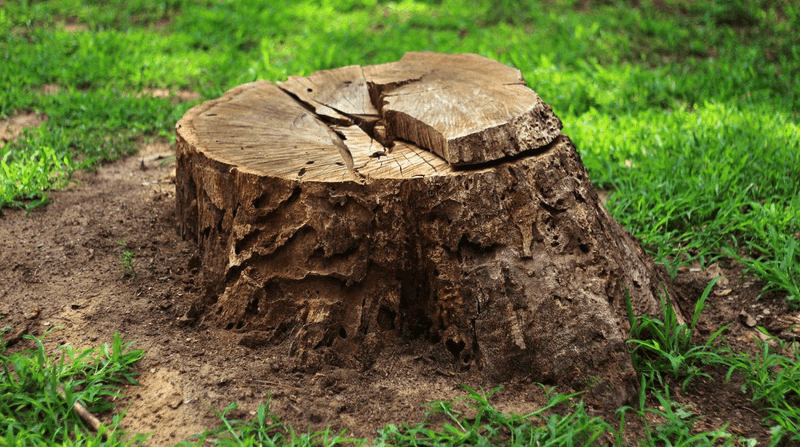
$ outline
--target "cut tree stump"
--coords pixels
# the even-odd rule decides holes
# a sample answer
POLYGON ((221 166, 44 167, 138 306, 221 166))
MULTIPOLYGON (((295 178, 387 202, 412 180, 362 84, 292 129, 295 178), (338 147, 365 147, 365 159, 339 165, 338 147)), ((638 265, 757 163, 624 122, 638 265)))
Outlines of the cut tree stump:
POLYGON ((367 67, 352 66, 291 78, 277 86, 264 81, 242 85, 190 110, 177 125, 177 211, 181 234, 198 242, 207 297, 192 306, 205 323, 243 333, 243 345, 282 344, 308 364, 332 363, 368 369, 386 346, 408 339, 424 340, 431 356, 460 370, 472 369, 495 381, 519 378, 582 389, 593 383, 592 396, 606 404, 622 405, 637 396, 638 383, 625 342, 629 327, 624 296, 629 293, 635 314, 660 315, 659 294, 668 288, 663 272, 655 267, 636 241, 604 210, 571 139, 560 133, 561 124, 550 108, 525 83, 519 71, 480 56, 408 53, 399 62, 367 67))

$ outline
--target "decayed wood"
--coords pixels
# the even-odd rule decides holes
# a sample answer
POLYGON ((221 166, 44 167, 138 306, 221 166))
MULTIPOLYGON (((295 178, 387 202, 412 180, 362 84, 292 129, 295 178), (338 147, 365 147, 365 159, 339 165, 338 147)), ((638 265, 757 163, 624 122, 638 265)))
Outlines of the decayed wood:
MULTIPOLYGON (((658 315, 663 273, 655 268, 632 237, 606 212, 570 139, 558 134, 543 146, 478 166, 459 166, 403 138, 378 141, 375 134, 398 129, 386 112, 393 99, 383 93, 417 83, 425 91, 426 73, 411 83, 388 64, 374 67, 348 67, 292 79, 278 87, 264 81, 243 85, 190 110, 177 125, 177 209, 182 235, 196 239, 202 252, 202 272, 209 299, 196 305, 206 323, 246 333, 246 345, 283 344, 311 365, 326 362, 368 368, 386 346, 405 338, 421 338, 430 341, 430 355, 457 368, 474 368, 497 380, 520 377, 581 388, 601 377, 603 385, 592 388, 595 399, 618 405, 636 396, 637 382, 625 343, 628 327, 624 298, 627 290, 636 314, 658 315), (370 85, 394 86, 373 94, 370 85), (341 99, 331 85, 344 89, 341 99)), ((440 55, 424 54, 404 57, 398 72, 424 72, 421 67, 446 65, 440 55)), ((489 71, 478 56, 458 56, 460 76, 454 86, 472 83, 463 65, 478 64, 470 72, 489 71)), ((465 107, 449 105, 456 97, 430 94, 422 102, 438 102, 443 115, 465 107)), ((527 128, 506 123, 508 154, 527 128)), ((443 73, 431 81, 437 91, 448 82, 443 73)), ((495 149, 478 145, 473 149, 490 155, 495 149)), ((431 113, 437 105, 427 103, 419 109, 431 113)))

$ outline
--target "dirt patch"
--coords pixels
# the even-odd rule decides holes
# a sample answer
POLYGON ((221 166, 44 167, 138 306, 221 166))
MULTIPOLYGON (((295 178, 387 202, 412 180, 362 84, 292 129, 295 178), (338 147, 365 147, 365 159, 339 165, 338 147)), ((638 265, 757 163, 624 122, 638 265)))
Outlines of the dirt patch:
MULTIPOLYGON (((6 210, 0 220, 0 312, 3 326, 12 326, 38 336, 54 325, 60 327, 45 339, 50 350, 62 342, 86 349, 111 340, 115 332, 148 352, 139 366, 141 387, 129 386, 126 399, 117 406, 126 409, 125 429, 153 434, 148 445, 170 445, 218 423, 209 407, 223 408, 235 400, 241 405, 233 417, 250 417, 261 403, 271 398, 271 409, 298 430, 347 427, 357 437, 375 437, 377 429, 389 423, 421 421, 425 410, 421 404, 465 395, 460 384, 487 389, 504 385, 491 401, 501 410, 528 413, 545 403, 541 387, 527 379, 512 383, 491 383, 468 371, 457 371, 440 362, 425 341, 399 338, 388 344, 376 363, 366 370, 353 364, 310 370, 288 354, 289 346, 261 346, 258 334, 245 334, 195 324, 189 303, 200 298, 197 248, 192 241, 182 240, 176 233, 172 149, 166 144, 146 145, 140 153, 91 172, 76 175, 81 184, 69 190, 52 193, 53 204, 32 211, 6 210), (135 252, 135 280, 121 279, 119 239, 135 252)), ((685 269, 677 276, 678 298, 685 309, 691 309, 713 274, 722 273, 728 282, 716 285, 699 325, 702 337, 731 322, 725 337, 737 347, 750 350, 755 332, 740 315, 744 309, 759 324, 767 324, 775 318, 798 318, 775 293, 758 300, 762 283, 741 275, 738 266, 716 270, 685 269)), ((698 422, 696 428, 709 429, 730 421, 730 430, 768 443, 768 431, 758 423, 763 416, 743 396, 737 377, 728 384, 717 371, 714 380, 695 380, 685 393, 675 391, 674 399, 691 406, 694 412, 709 415, 698 422)), ((614 411, 588 403, 590 414, 609 416, 614 411)), ((641 437, 640 427, 630 423, 628 438, 641 437)), ((11 348, 32 347, 24 339, 11 348)))
POLYGON ((49 95, 55 95, 60 93, 63 89, 60 85, 56 84, 43 84, 39 90, 42 94, 49 95))
POLYGON ((182 90, 172 91, 165 89, 145 89, 139 94, 135 96, 138 98, 143 96, 147 96, 155 98, 173 98, 173 103, 182 102, 194 101, 202 98, 202 95, 192 90, 182 90))
POLYGON ((88 26, 84 24, 78 23, 71 20, 64 24, 64 31, 71 33, 83 32, 88 30, 88 26))
POLYGON ((37 127, 46 120, 46 116, 38 114, 34 112, 23 112, 4 120, 0 120, 0 148, 9 141, 16 139, 21 134, 24 129, 29 128, 37 127))

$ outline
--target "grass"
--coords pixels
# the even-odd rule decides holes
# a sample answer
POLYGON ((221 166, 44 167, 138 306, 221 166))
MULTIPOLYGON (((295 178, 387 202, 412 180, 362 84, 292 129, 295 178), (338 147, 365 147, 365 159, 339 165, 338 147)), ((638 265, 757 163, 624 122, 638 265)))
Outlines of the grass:
POLYGON ((402 445, 429 446, 505 445, 512 446, 549 445, 591 445, 602 435, 613 432, 612 427, 602 419, 589 417, 581 402, 576 403, 572 401, 577 394, 565 395, 557 393, 553 388, 545 388, 547 405, 526 415, 505 414, 498 411, 488 401, 499 387, 485 393, 463 386, 468 394, 453 401, 435 401, 428 404, 424 421, 414 425, 403 424, 399 426, 391 423, 379 431, 375 440, 347 438, 344 433, 331 433, 330 429, 306 434, 298 434, 269 412, 269 403, 259 406, 256 417, 252 421, 230 420, 226 417, 229 411, 236 409, 236 404, 231 405, 223 411, 217 413, 223 423, 218 428, 209 430, 181 444, 199 446, 208 441, 221 445, 311 445, 330 446, 339 444, 387 446, 402 445), (551 411, 559 405, 571 408, 564 416, 551 411))
MULTIPOLYGON (((754 402, 767 414, 763 424, 771 427, 772 445, 777 445, 784 439, 794 442, 800 442, 800 345, 769 336, 764 328, 757 328, 769 337, 767 341, 756 341, 759 353, 734 352, 721 337, 727 326, 718 329, 703 344, 695 344, 693 340, 694 329, 705 306, 705 302, 717 279, 710 282, 697 302, 691 322, 679 324, 668 297, 662 300, 662 320, 645 315, 634 318, 629 299, 626 303, 631 325, 631 336, 628 342, 634 346, 631 352, 634 365, 640 376, 641 386, 640 408, 634 411, 647 424, 646 413, 657 414, 666 420, 669 434, 664 438, 663 429, 647 429, 648 442, 667 441, 678 446, 685 439, 686 445, 715 445, 720 436, 730 438, 724 431, 695 434, 684 427, 692 422, 685 409, 671 410, 674 405, 669 398, 669 386, 665 376, 680 381, 683 388, 695 377, 712 378, 705 370, 718 364, 728 369, 726 381, 736 372, 744 378, 743 392, 749 392, 754 402), (645 404, 645 390, 651 391, 660 404, 658 409, 647 408, 645 404), (679 418, 683 425, 677 423, 679 418)), ((622 408, 623 413, 633 408, 622 408)))
POLYGON ((70 157, 64 156, 59 159, 52 147, 40 145, 27 151, 25 163, 19 162, 10 149, 0 161, 3 177, 3 182, 0 186, 0 197, 4 197, 5 204, 22 207, 28 210, 49 203, 47 196, 47 190, 67 187, 75 170, 74 163, 70 157), (26 200, 30 202, 22 202, 26 200))
POLYGON ((407 425, 400 427, 391 424, 379 431, 379 437, 375 440, 374 445, 413 445, 428 446, 451 445, 455 446, 470 445, 500 445, 519 446, 542 445, 591 445, 602 435, 612 431, 611 426, 600 418, 589 417, 580 402, 572 406, 565 416, 549 411, 560 405, 568 405, 577 394, 565 395, 557 393, 553 388, 545 388, 547 402, 545 406, 526 415, 504 414, 493 408, 488 400, 500 387, 483 394, 464 385, 468 395, 454 401, 436 401, 428 404, 429 411, 425 415, 426 421, 413 426, 407 425), (466 403, 466 411, 460 411, 455 407, 461 402, 466 403), (438 423, 432 421, 436 415, 442 416, 443 421, 438 423))
POLYGON ((345 437, 343 432, 335 435, 328 429, 312 433, 296 433, 294 428, 281 422, 277 416, 271 413, 268 401, 258 407, 255 418, 251 421, 247 421, 228 418, 229 413, 237 409, 238 405, 234 402, 222 411, 213 410, 221 421, 221 426, 206 431, 182 442, 178 446, 202 446, 208 443, 226 446, 281 446, 285 445, 296 446, 309 446, 314 445, 329 446, 341 444, 354 445, 364 444, 364 440, 353 439, 345 437))
POLYGON ((691 408, 673 402, 669 395, 669 388, 652 392, 658 400, 658 407, 646 406, 647 386, 643 379, 639 409, 625 407, 618 409, 619 427, 615 428, 601 418, 589 416, 578 398, 580 393, 562 394, 543 386, 547 402, 543 407, 524 415, 503 413, 494 408, 490 402, 491 397, 500 387, 485 393, 463 386, 468 394, 453 401, 436 401, 429 403, 424 421, 416 424, 388 425, 379 430, 376 439, 347 438, 345 432, 333 433, 328 429, 300 435, 269 412, 269 403, 259 406, 256 417, 249 421, 228 419, 228 413, 238 407, 234 403, 221 412, 215 412, 221 421, 220 425, 179 444, 183 446, 199 446, 206 442, 229 446, 272 445, 301 446, 365 445, 384 446, 487 446, 495 445, 514 446, 557 446, 626 445, 623 432, 627 414, 631 413, 645 425, 645 438, 636 440, 634 445, 651 446, 755 446, 755 439, 738 436, 728 432, 726 426, 706 432, 696 430, 694 424, 704 416, 692 413, 691 408), (654 415, 663 421, 657 424, 649 424, 647 414, 654 415))
MULTIPOLYGON (((800 38, 800 6, 789 0, 590 2, 563 0, 544 2, 457 0, 335 0, 268 4, 253 0, 141 0, 106 2, 94 0, 25 0, 0 4, 0 120, 27 110, 46 117, 45 122, 0 147, 0 207, 33 208, 49 203, 49 192, 72 185, 72 174, 135 152, 140 141, 174 139, 172 126, 194 103, 147 95, 151 89, 193 90, 208 100, 239 84, 259 79, 282 80, 288 76, 353 64, 367 65, 397 60, 407 51, 474 52, 515 67, 564 121, 564 132, 573 138, 596 187, 609 191, 607 208, 670 273, 687 264, 739 263, 764 282, 764 289, 800 307, 800 38)), ((798 440, 797 350, 778 340, 760 343, 758 357, 725 350, 721 331, 696 346, 691 335, 709 291, 707 287, 688 325, 678 325, 665 297, 663 319, 635 319, 631 347, 648 394, 664 409, 640 407, 620 412, 637 417, 657 414, 668 422, 649 428, 646 446, 666 437, 685 443, 749 443, 721 433, 691 434, 697 415, 670 402, 667 379, 686 383, 716 363, 743 377, 756 403, 765 409, 775 439, 798 440)), ((386 427, 382 442, 427 442, 489 439, 491 430, 510 434, 509 419, 520 427, 554 427, 553 435, 594 426, 570 396, 570 411, 552 420, 552 415, 496 416, 487 404, 489 397, 468 390, 469 417, 451 411, 453 403, 436 403, 429 416, 449 418, 448 424, 386 427)), ((278 443, 322 444, 339 442, 345 435, 327 432, 300 435, 276 420, 265 405, 254 422, 229 421, 230 408, 219 413, 225 430, 205 433, 206 438, 245 440, 258 431, 278 443)), ((133 275, 133 257, 121 252, 122 275, 133 275)), ((23 355, 42 364, 56 362, 33 352, 23 355)), ((73 441, 87 435, 72 422, 73 441)), ((7 371, 17 371, 8 358, 2 359, 7 371)))
POLYGON ((640 408, 624 407, 617 412, 623 415, 630 410, 642 420, 645 427, 645 438, 637 441, 639 445, 655 446, 659 445, 682 446, 730 446, 734 445, 755 446, 756 440, 752 438, 737 437, 727 432, 727 424, 721 428, 705 432, 699 432, 694 429, 694 423, 703 417, 692 413, 689 407, 671 401, 668 387, 662 391, 654 390, 653 393, 659 403, 659 407, 646 407, 645 400, 647 386, 643 376, 641 387, 640 408), (652 415, 663 420, 661 424, 651 425, 648 421, 648 415, 652 415))
MULTIPOLYGON (((800 219, 800 152, 796 119, 769 112, 762 106, 747 108, 707 104, 696 110, 657 115, 651 112, 631 119, 635 126, 622 125, 621 135, 608 136, 608 144, 615 152, 603 163, 613 163, 607 187, 614 191, 609 198, 608 207, 618 220, 643 241, 656 259, 675 272, 678 266, 697 260, 704 266, 730 255, 741 261, 749 270, 768 282, 768 288, 787 292, 787 301, 794 305, 800 304, 797 279, 800 275, 800 252, 791 248, 796 245, 800 219), (659 123, 647 129, 644 122, 659 123), (630 161, 631 169, 624 165, 624 160, 630 161)), ((610 119, 597 116, 597 124, 611 125, 610 119)), ((583 116, 587 120, 594 120, 596 116, 583 116)))
POLYGON ((626 306, 631 326, 631 333, 628 341, 633 347, 631 351, 634 367, 644 380, 644 387, 651 388, 657 386, 662 388, 667 385, 664 374, 681 381, 684 389, 693 378, 701 376, 711 379, 711 376, 702 370, 705 365, 719 360, 719 355, 714 345, 715 340, 727 329, 727 325, 714 332, 703 345, 694 345, 693 337, 697 322, 705 306, 706 299, 719 278, 715 278, 709 283, 696 303, 691 322, 679 324, 672 304, 668 295, 661 300, 662 320, 645 315, 634 317, 630 300, 626 293, 626 306))
MULTIPOLYGON (((771 337, 766 341, 757 341, 759 350, 756 355, 732 352, 728 349, 722 363, 729 366, 728 379, 734 373, 740 373, 746 381, 742 392, 751 391, 753 401, 768 414, 764 422, 772 426, 773 445, 785 437, 794 442, 800 442, 800 362, 800 347, 795 343, 789 345, 783 340, 771 337)), ((759 328, 764 333, 769 335, 765 329, 759 328)))
POLYGON ((83 421, 72 410, 73 404, 79 402, 90 411, 96 413, 112 410, 111 398, 122 397, 119 390, 122 383, 137 383, 131 366, 145 354, 142 350, 130 350, 132 343, 124 343, 116 333, 111 344, 105 344, 96 349, 77 350, 65 344, 58 347, 55 352, 48 355, 43 342, 46 334, 39 338, 26 335, 34 344, 34 348, 7 354, 5 344, 0 342, 0 430, 0 439, 3 445, 48 446, 58 444, 81 446, 104 445, 115 446, 139 444, 147 438, 143 435, 128 434, 118 428, 122 415, 114 415, 110 424, 102 425, 97 433, 90 432, 83 421))
POLYGON ((121 256, 119 260, 120 264, 120 269, 122 272, 122 276, 123 280, 127 275, 132 281, 135 277, 135 271, 134 269, 136 261, 133 258, 135 251, 131 251, 125 250, 127 243, 120 239, 117 242, 120 247, 120 254, 121 256))
POLYGON ((800 141, 797 118, 800 107, 800 41, 797 37, 800 6, 785 0, 706 2, 643 2, 633 7, 620 2, 599 2, 585 13, 578 2, 564 0, 542 4, 505 0, 497 7, 487 0, 386 2, 340 0, 268 7, 257 1, 138 0, 109 7, 94 1, 52 0, 43 2, 5 2, 0 9, 0 50, 10 63, 0 76, 0 118, 26 110, 39 112, 49 119, 38 128, 0 149, 0 206, 33 207, 46 204, 48 191, 69 186, 71 174, 133 152, 141 139, 172 139, 172 126, 193 103, 172 104, 170 99, 141 95, 149 89, 191 89, 210 99, 236 85, 258 79, 281 80, 291 75, 352 64, 372 64, 396 60, 406 51, 475 52, 516 67, 565 122, 564 132, 574 138, 595 185, 610 191, 608 209, 674 274, 679 266, 698 261, 703 266, 732 257, 766 282, 766 289, 785 293, 788 303, 800 306, 800 250, 796 250, 800 225, 800 141), (44 94, 45 85, 60 86, 54 94, 44 94))

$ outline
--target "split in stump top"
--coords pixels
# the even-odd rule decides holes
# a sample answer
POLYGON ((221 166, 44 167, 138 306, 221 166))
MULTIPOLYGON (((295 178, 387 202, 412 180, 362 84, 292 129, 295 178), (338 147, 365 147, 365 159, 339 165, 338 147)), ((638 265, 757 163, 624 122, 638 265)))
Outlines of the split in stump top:
POLYGON ((218 100, 207 102, 191 121, 201 146, 208 148, 207 155, 245 170, 291 179, 310 181, 362 181, 368 178, 407 178, 420 175, 452 174, 455 168, 478 165, 546 146, 560 134, 561 122, 535 92, 526 86, 520 72, 495 61, 471 54, 408 53, 398 62, 366 67, 354 66, 317 72, 307 77, 294 76, 276 86, 262 81, 237 87, 218 100))

